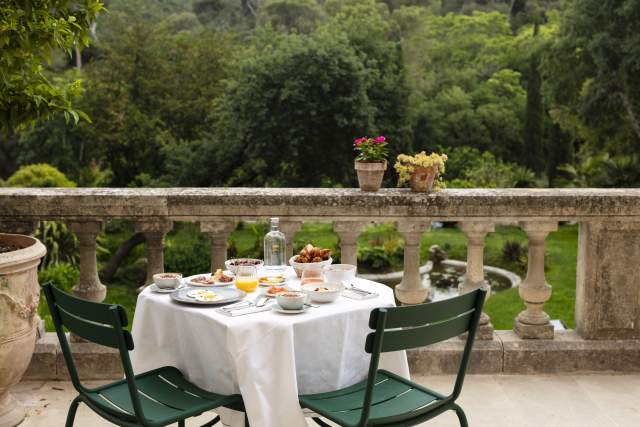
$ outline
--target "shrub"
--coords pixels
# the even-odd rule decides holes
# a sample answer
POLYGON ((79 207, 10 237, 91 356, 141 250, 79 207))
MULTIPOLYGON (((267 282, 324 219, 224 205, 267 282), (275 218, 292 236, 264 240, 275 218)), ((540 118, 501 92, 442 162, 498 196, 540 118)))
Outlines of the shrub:
POLYGON ((20 167, 7 181, 5 185, 12 187, 31 187, 35 188, 48 187, 76 187, 75 183, 67 178, 64 174, 54 167, 44 163, 39 164, 33 164, 20 167))
MULTIPOLYGON (((46 268, 39 272, 38 279, 41 284, 52 282, 53 285, 62 290, 70 293, 72 288, 77 282, 79 278, 79 269, 74 265, 67 263, 60 263, 56 265, 46 268)), ((50 313, 43 293, 41 293, 38 311, 39 316, 45 321, 46 330, 52 331, 54 328, 50 313)))

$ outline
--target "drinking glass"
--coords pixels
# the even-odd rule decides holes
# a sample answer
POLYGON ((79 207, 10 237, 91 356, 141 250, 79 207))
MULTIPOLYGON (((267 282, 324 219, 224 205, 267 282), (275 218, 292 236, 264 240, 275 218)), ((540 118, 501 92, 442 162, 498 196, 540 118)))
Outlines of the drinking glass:
POLYGON ((324 282, 324 277, 323 273, 321 269, 312 269, 308 268, 303 270, 301 277, 301 286, 306 284, 313 283, 320 283, 324 282))
POLYGON ((236 287, 246 292, 254 292, 258 285, 258 280, 257 267, 253 265, 242 265, 238 267, 236 278, 236 287))

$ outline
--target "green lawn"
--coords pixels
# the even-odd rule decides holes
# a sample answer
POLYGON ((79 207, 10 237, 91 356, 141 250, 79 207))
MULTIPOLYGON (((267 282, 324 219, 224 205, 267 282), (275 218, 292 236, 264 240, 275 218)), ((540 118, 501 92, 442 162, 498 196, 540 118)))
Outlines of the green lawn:
MULTIPOLYGON (((546 274, 548 282, 553 286, 553 294, 545 309, 553 319, 560 319, 571 329, 574 325, 575 285, 577 240, 577 225, 565 225, 547 237, 546 256, 546 274)), ((168 270, 175 270, 190 274, 206 271, 209 265, 209 255, 208 242, 194 224, 181 224, 166 238, 165 262, 168 270)), ((109 284, 106 302, 122 304, 132 319, 137 295, 135 290, 144 277, 143 247, 138 247, 116 277, 113 284, 109 284)), ((514 241, 526 245, 527 241, 526 234, 517 227, 496 227, 496 232, 489 234, 486 241, 485 264, 506 268, 524 276, 524 265, 505 260, 502 253, 505 242, 514 241)), ((424 263, 428 258, 428 250, 431 245, 437 244, 446 250, 450 258, 466 260, 466 240, 464 234, 456 228, 439 228, 425 233, 422 239, 421 258, 424 263)), ((492 296, 487 302, 486 309, 496 329, 511 329, 514 318, 524 307, 516 289, 511 289, 492 296)), ((307 242, 334 249, 335 257, 339 259, 338 238, 332 231, 330 224, 305 224, 295 237, 295 249, 299 250, 307 242)), ((359 238, 359 248, 377 246, 394 247, 402 244, 401 236, 390 223, 368 228, 359 238)), ((264 229, 260 226, 253 226, 249 224, 234 232, 229 240, 238 257, 254 254, 264 229)), ((77 269, 68 265, 62 265, 40 273, 41 282, 50 280, 69 291, 77 279, 77 269)), ((103 240, 106 254, 113 251, 117 244, 128 236, 131 231, 125 227, 110 232, 103 240)), ((47 330, 54 330, 46 307, 41 303, 40 314, 46 321, 47 330)), ((392 264, 401 269, 401 257, 395 257, 392 264)), ((106 255, 99 255, 101 263, 106 262, 106 255)))

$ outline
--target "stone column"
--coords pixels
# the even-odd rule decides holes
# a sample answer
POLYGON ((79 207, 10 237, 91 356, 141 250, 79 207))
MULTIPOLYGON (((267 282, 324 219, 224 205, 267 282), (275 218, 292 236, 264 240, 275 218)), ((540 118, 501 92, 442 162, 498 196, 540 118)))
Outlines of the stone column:
MULTIPOLYGON (((464 281, 459 287, 459 294, 467 293, 480 288, 485 288, 487 291, 487 300, 489 298, 491 289, 484 276, 484 263, 483 258, 484 254, 485 238, 488 233, 496 231, 493 223, 485 222, 466 221, 458 224, 458 226, 465 234, 467 238, 467 266, 464 281)), ((476 335, 477 338, 483 340, 489 340, 493 339, 493 333, 494 329, 487 314, 483 312, 480 317, 479 326, 476 335)))
POLYGON ((227 251, 228 239, 232 231, 235 230, 236 225, 234 221, 228 220, 222 220, 218 221, 208 221, 199 223, 201 232, 207 235, 210 241, 211 261, 211 271, 214 272, 217 268, 224 269, 224 263, 227 257, 227 251))
POLYGON ((526 304, 526 308, 517 316, 514 326, 514 331, 523 339, 552 339, 554 335, 554 330, 548 315, 544 310, 544 303, 551 297, 552 287, 546 282, 544 270, 545 260, 545 239, 550 232, 557 230, 557 222, 520 222, 521 227, 527 234, 529 239, 528 248, 528 268, 526 277, 519 287, 519 294, 526 304))
POLYGON ((90 220, 86 221, 71 221, 68 223, 70 230, 76 234, 79 240, 80 248, 80 275, 78 283, 72 289, 73 293, 76 297, 96 302, 101 302, 105 299, 106 293, 106 288, 100 281, 97 270, 96 247, 96 237, 103 229, 103 222, 100 220, 90 220))
POLYGON ((357 240, 360 233, 365 229, 367 225, 366 223, 350 221, 337 221, 333 223, 333 229, 338 235, 341 254, 341 263, 345 264, 349 264, 357 266, 357 240))
POLYGON ((586 339, 640 339, 640 285, 638 280, 640 261, 640 222, 591 221, 581 222, 579 228, 575 318, 577 334, 586 339))
POLYGON ((140 221, 135 223, 135 231, 143 234, 145 241, 145 253, 147 261, 147 272, 145 282, 145 286, 153 283, 153 275, 164 272, 164 236, 172 229, 173 225, 172 221, 166 220, 150 220, 148 221, 140 221))
POLYGON ((292 221, 284 219, 280 219, 280 229, 285 235, 286 248, 285 257, 285 264, 289 265, 288 264, 289 259, 293 256, 294 246, 294 237, 295 233, 301 229, 302 225, 302 221, 292 221))
POLYGON ((419 271, 420 265, 420 247, 421 237, 424 232, 430 229, 431 221, 425 221, 408 220, 397 222, 397 229, 404 237, 405 242, 404 249, 404 269, 402 282, 395 287, 395 295, 402 304, 417 304, 425 302, 428 297, 429 292, 429 288, 423 286, 419 271))

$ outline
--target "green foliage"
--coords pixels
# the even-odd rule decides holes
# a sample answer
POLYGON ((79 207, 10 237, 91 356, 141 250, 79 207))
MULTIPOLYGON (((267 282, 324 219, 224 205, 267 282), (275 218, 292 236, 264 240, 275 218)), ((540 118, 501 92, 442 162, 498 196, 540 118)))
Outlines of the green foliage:
POLYGON ((535 174, 521 165, 501 161, 489 152, 480 153, 477 149, 466 147, 444 149, 448 156, 447 166, 444 178, 447 182, 447 186, 451 188, 495 188, 532 187, 536 186, 535 174))
POLYGON ((56 168, 50 165, 42 163, 43 164, 35 164, 24 166, 17 171, 7 180, 6 185, 12 187, 33 187, 37 188, 46 187, 75 187, 76 185, 73 181, 69 180, 65 175, 56 168))
POLYGON ((364 67, 343 36, 323 33, 310 36, 292 34, 285 37, 263 29, 256 42, 235 65, 223 96, 215 111, 218 127, 215 139, 225 142, 217 158, 226 160, 214 172, 218 180, 227 177, 226 183, 230 185, 255 185, 280 186, 290 184, 302 186, 319 186, 324 177, 341 182, 352 181, 352 169, 349 140, 369 129, 371 121, 371 106, 366 95, 367 83, 364 67), (315 166, 318 158, 323 158, 323 167, 320 173, 315 166))
MULTIPOLYGON (((48 267, 40 271, 38 275, 38 279, 39 283, 43 284, 51 281, 55 286, 66 292, 71 293, 72 288, 77 282, 79 278, 79 269, 74 265, 66 263, 60 263, 60 264, 48 267)), ((46 303, 45 296, 41 293, 39 306, 38 309, 38 314, 45 322, 45 326, 48 331, 54 330, 52 319, 46 303)))
POLYGON ((0 6, 0 48, 2 52, 0 59, 0 130, 7 131, 30 123, 39 118, 47 118, 56 111, 63 112, 67 123, 72 117, 76 124, 81 116, 87 118, 84 114, 72 106, 72 100, 80 92, 79 79, 67 85, 59 85, 46 78, 42 62, 51 62, 54 51, 60 49, 70 54, 74 46, 81 48, 89 45, 89 28, 103 7, 99 0, 36 0, 26 2, 3 2, 0 6))
POLYGON ((294 31, 300 33, 311 33, 316 27, 318 22, 322 20, 325 16, 324 12, 316 0, 267 0, 259 7, 257 22, 262 25, 270 25, 274 28, 287 32, 294 31))

